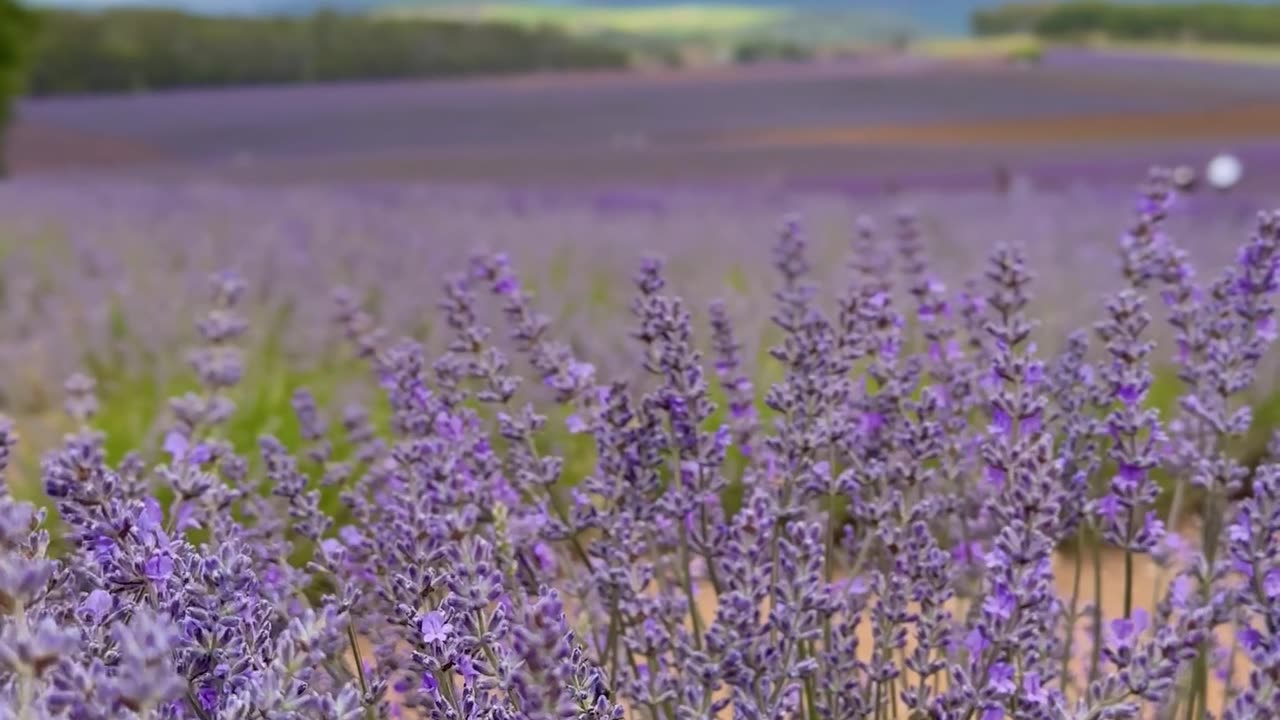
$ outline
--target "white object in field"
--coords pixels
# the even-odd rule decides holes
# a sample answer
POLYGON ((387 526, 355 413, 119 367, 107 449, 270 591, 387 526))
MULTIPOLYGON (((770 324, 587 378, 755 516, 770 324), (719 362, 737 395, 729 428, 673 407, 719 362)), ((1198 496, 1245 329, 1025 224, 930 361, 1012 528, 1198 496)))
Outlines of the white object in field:
POLYGON ((1194 186, 1196 182, 1196 171, 1189 165, 1181 165, 1174 169, 1172 179, 1176 188, 1183 191, 1190 191, 1194 186))
POLYGON ((1210 161, 1206 169, 1206 179, 1211 186, 1218 190, 1227 190, 1235 186, 1241 179, 1243 172, 1243 167, 1241 161, 1233 155, 1224 153, 1216 156, 1210 161))

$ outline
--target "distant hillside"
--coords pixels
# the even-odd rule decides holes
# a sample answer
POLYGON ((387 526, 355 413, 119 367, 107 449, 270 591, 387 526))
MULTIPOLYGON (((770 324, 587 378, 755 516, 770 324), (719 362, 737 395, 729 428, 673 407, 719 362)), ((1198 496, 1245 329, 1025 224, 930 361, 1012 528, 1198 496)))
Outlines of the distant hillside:
MULTIPOLYGON (((533 7, 561 6, 624 7, 634 8, 677 4, 711 6, 732 6, 774 9, 798 15, 813 12, 837 12, 843 15, 863 14, 869 18, 897 18, 928 32, 959 34, 967 31, 969 14, 976 8, 996 4, 990 0, 687 0, 656 0, 506 0, 503 5, 525 5, 533 7)), ((80 8, 131 6, 173 7, 197 13, 251 15, 282 14, 305 14, 324 7, 349 12, 362 12, 394 6, 400 8, 427 8, 444 5, 482 6, 489 4, 478 0, 28 0, 35 5, 80 8)))

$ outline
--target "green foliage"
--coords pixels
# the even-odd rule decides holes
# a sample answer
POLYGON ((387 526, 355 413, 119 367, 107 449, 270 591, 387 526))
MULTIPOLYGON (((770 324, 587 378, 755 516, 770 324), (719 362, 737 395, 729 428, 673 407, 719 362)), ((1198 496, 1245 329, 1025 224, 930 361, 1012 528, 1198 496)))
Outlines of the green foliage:
POLYGON ((779 61, 788 62, 802 62, 811 59, 812 55, 811 50, 795 42, 760 39, 745 41, 736 47, 734 53, 734 61, 739 64, 751 64, 761 62, 779 61))
POLYGON ((1032 32, 1043 18, 1057 8, 1057 3, 1042 1, 1036 2, 1017 2, 999 6, 979 9, 973 13, 970 19, 971 29, 974 35, 981 36, 1016 34, 1032 32))
POLYGON ((1015 63, 1032 64, 1039 64, 1043 59, 1043 48, 1035 44, 1018 47, 1010 51, 1007 55, 1007 59, 1015 63))
POLYGON ((1208 42, 1262 44, 1280 42, 1280 5, 1236 2, 1171 3, 1132 4, 1104 2, 1100 0, 1082 0, 1055 4, 1033 3, 1016 3, 977 12, 971 18, 975 34, 985 35, 1032 30, 1039 36, 1050 39, 1067 40, 1098 36, 1124 40, 1152 41, 1189 40, 1208 42))
POLYGON ((0 176, 4 175, 3 131, 11 118, 13 98, 22 90, 23 71, 28 41, 34 29, 34 16, 14 0, 0 0, 0 176))
POLYGON ((30 90, 35 94, 168 89, 177 87, 299 83, 511 72, 547 69, 618 67, 626 64, 626 55, 601 43, 571 37, 548 27, 524 28, 513 24, 379 19, 322 12, 303 18, 247 18, 198 16, 168 10, 122 9, 93 13, 54 11, 44 13, 31 61, 30 90))

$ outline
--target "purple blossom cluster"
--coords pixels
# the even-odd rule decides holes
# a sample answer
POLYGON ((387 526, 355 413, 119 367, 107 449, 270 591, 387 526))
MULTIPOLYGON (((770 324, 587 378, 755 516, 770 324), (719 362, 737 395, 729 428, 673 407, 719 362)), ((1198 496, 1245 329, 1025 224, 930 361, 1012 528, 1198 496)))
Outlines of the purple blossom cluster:
MULTIPOLYGON (((245 301, 252 318, 241 345, 250 357, 268 342, 287 355, 291 367, 320 364, 336 356, 323 289, 343 285, 385 327, 420 340, 429 355, 442 353, 447 342, 432 321, 434 300, 445 292, 445 273, 422 270, 464 267, 475 247, 506 253, 555 325, 557 338, 589 354, 599 371, 611 376, 632 371, 634 346, 625 323, 612 322, 630 305, 625 278, 644 252, 667 258, 667 273, 699 324, 717 297, 731 314, 749 376, 773 339, 769 236, 760 230, 791 211, 806 219, 812 281, 827 289, 843 288, 849 229, 863 212, 879 212, 882 198, 819 188, 729 187, 607 188, 596 191, 400 184, 269 186, 184 182, 162 183, 86 177, 81 179, 18 179, 0 188, 0 405, 13 414, 55 413, 66 377, 86 370, 103 384, 102 402, 111 404, 107 373, 127 372, 165 382, 190 375, 182 351, 193 343, 191 318, 204 311, 206 275, 213 269, 235 268, 247 285, 245 301)), ((972 191, 916 192, 888 202, 917 206, 915 253, 929 260, 933 279, 955 290, 980 272, 993 238, 1016 238, 1030 266, 1042 269, 1029 311, 1040 321, 1037 342, 1053 351, 1069 332, 1096 319, 1120 275, 1096 272, 1113 257, 1115 231, 1124 221, 1131 188, 1092 182, 1075 188, 1016 191, 1008 195, 972 191)), ((1205 273, 1232 263, 1229 245, 1214 239, 1246 236, 1261 197, 1205 194, 1184 197, 1163 224, 1187 243, 1188 258, 1205 273)), ((1169 342, 1166 323, 1153 324, 1153 339, 1169 342)), ((268 374, 260 361, 241 389, 268 374)), ((895 250, 887 255, 905 267, 913 262, 895 250)), ((903 280, 896 290, 906 295, 915 281, 903 280)), ((157 390, 159 403, 171 389, 157 390)))
MULTIPOLYGON (((609 372, 561 335, 509 255, 478 253, 442 282, 437 326, 446 337, 439 353, 389 330, 356 291, 334 292, 332 333, 382 391, 388 422, 361 406, 334 407, 306 388, 291 396, 297 443, 266 433, 250 448, 232 442, 238 385, 256 370, 243 351, 254 285, 232 272, 215 273, 189 362, 200 387, 170 400, 159 458, 142 448, 110 461, 94 378, 80 373, 65 382, 65 407, 75 429, 45 455, 38 474, 46 505, 22 502, 0 483, 0 719, 616 719, 1087 720, 1280 717, 1280 440, 1260 460, 1241 457, 1237 441, 1256 425, 1247 397, 1275 334, 1280 215, 1265 213, 1221 275, 1202 282, 1165 223, 1177 201, 1166 173, 1153 172, 1117 252, 1121 289, 1108 299, 1100 322, 1049 351, 1036 344, 1035 276, 1019 244, 993 247, 981 276, 953 291, 931 263, 919 217, 905 212, 884 235, 867 219, 851 228, 850 256, 835 293, 824 295, 806 226, 786 219, 774 245, 769 375, 752 371, 729 303, 690 307, 661 259, 646 259, 635 273, 627 327, 633 371, 609 372), (1158 337, 1170 337, 1181 390, 1175 408, 1161 413, 1151 401, 1158 337), (1124 588, 1122 608, 1105 608, 1103 582, 1124 588), (1103 554, 1123 556, 1123 570, 1104 578, 1103 554)), ((0 423, 0 471, 8 468, 18 432, 0 423)))

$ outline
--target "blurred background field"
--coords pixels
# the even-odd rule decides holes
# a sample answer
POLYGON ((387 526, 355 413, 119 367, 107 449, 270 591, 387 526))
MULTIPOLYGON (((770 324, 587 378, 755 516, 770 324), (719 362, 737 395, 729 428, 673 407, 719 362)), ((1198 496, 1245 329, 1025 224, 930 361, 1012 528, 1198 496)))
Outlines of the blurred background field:
POLYGON ((1280 8, 1267 4, 1158 5, 822 2, 729 4, 364 2, 329 7, 294 3, 240 5, 208 1, 166 7, 38 6, 25 23, 7 23, 25 57, 22 98, 6 146, 9 163, 18 175, 109 170, 141 175, 259 181, 447 181, 574 185, 736 181, 857 187, 988 187, 997 171, 1058 187, 1068 181, 1130 183, 1152 162, 1203 164, 1214 152, 1230 150, 1251 160, 1246 182, 1263 187, 1280 112, 1280 69, 1270 59, 1280 38, 1280 8))
MULTIPOLYGON (((890 225, 900 207, 915 207, 951 289, 971 280, 994 239, 1015 239, 1031 249, 1048 315, 1042 341, 1055 348, 1072 329, 1089 326, 1118 275, 1103 272, 1131 212, 1135 184, 1153 163, 1200 172, 1215 153, 1232 152, 1247 170, 1228 193, 1199 186, 1178 205, 1171 224, 1203 263, 1217 268, 1280 188, 1280 67, 1268 59, 1280 44, 1280 7, 1267 3, 1157 4, 822 1, 781 3, 518 2, 180 0, 125 4, 77 0, 24 7, 1 0, 0 57, 13 98, 4 156, 13 177, 0 188, 4 344, 0 409, 23 417, 56 417, 63 377, 92 368, 124 432, 117 447, 147 444, 168 393, 185 381, 183 356, 210 269, 235 266, 253 280, 261 371, 245 393, 277 406, 308 378, 338 388, 353 371, 332 349, 330 289, 347 285, 372 302, 390 331, 431 339, 430 313, 445 275, 479 248, 508 250, 535 279, 551 315, 601 366, 627 373, 627 340, 608 320, 626 308, 625 279, 646 253, 669 254, 679 289, 701 309, 715 296, 731 298, 767 378, 768 252, 777 223, 789 211, 804 216, 832 269, 841 267, 859 213, 890 225)), ((246 423, 246 442, 279 412, 274 406, 246 423)))
POLYGON ((973 0, 898 2, 438 2, 430 0, 183 0, 125 3, 70 0, 23 6, 0 0, 0 61, 12 119, 3 144, 11 180, 0 187, 5 367, 0 403, 10 413, 40 415, 57 408, 61 378, 86 364, 96 368, 105 388, 122 372, 120 397, 139 398, 132 423, 145 428, 180 368, 205 273, 233 265, 253 277, 273 367, 284 377, 331 353, 324 345, 329 288, 348 284, 375 298, 389 329, 425 338, 442 275, 479 247, 506 249, 540 282, 550 309, 594 355, 626 357, 626 341, 605 328, 626 302, 616 291, 642 254, 668 252, 682 289, 702 307, 716 295, 734 297, 764 356, 770 237, 783 214, 800 210, 835 268, 841 265, 856 214, 867 213, 887 224, 901 206, 916 207, 952 289, 971 278, 992 238, 1016 239, 1033 249, 1051 318, 1044 340, 1051 345, 1091 321, 1115 276, 1099 272, 1127 221, 1135 184, 1152 164, 1183 165, 1198 174, 1216 153, 1232 152, 1247 169, 1229 193, 1197 186, 1170 220, 1206 264, 1219 264, 1280 186, 1280 66, 1270 60, 1280 45, 1280 7, 1266 3, 996 3, 973 0))

